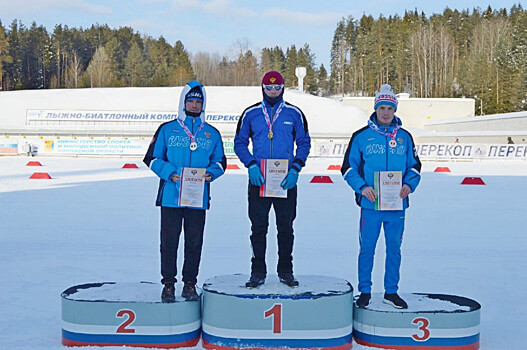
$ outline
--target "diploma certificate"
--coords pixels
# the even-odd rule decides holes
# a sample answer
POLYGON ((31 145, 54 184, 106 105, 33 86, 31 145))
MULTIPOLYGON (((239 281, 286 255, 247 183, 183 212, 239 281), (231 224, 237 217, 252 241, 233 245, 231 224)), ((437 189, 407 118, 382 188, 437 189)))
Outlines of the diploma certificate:
POLYGON ((381 171, 374 173, 374 188, 377 194, 377 198, 375 202, 375 210, 403 210, 403 201, 400 197, 400 193, 402 186, 402 171, 381 171))
POLYGON ((179 206, 191 207, 195 207, 199 208, 203 207, 203 198, 204 194, 205 178, 202 176, 206 173, 204 168, 187 168, 183 167, 181 175, 181 187, 180 194, 178 200, 179 206))
POLYGON ((260 197, 268 197, 287 198, 287 190, 285 190, 280 186, 282 182, 286 176, 288 171, 288 159, 261 159, 261 168, 265 181, 265 182, 260 188, 260 197))

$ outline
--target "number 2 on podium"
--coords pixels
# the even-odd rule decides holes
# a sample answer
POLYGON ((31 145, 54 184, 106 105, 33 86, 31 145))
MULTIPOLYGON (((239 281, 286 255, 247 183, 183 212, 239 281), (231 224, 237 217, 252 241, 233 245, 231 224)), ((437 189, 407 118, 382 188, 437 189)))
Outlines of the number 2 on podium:
POLYGON ((275 303, 272 308, 269 309, 264 312, 264 318, 267 318, 272 317, 273 319, 273 333, 278 334, 282 332, 282 304, 280 303, 275 303))
POLYGON ((125 318, 124 322, 121 323, 116 332, 119 333, 135 333, 135 329, 133 328, 127 328, 127 327, 132 325, 136 318, 136 313, 132 310, 122 309, 117 312, 116 317, 119 318, 125 318))

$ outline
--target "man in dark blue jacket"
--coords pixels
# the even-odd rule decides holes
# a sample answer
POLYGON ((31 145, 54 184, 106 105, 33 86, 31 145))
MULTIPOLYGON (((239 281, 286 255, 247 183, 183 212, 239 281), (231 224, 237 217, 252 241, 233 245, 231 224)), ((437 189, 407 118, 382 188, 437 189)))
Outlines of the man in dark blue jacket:
POLYGON ((200 300, 195 288, 200 263, 206 212, 209 208, 210 194, 210 183, 224 174, 226 163, 221 135, 217 129, 205 122, 206 95, 204 87, 196 81, 191 81, 185 85, 181 93, 177 119, 163 124, 158 128, 143 161, 160 179, 156 205, 161 207, 161 273, 164 286, 162 293, 162 302, 175 302, 175 291, 177 254, 179 239, 182 228, 184 229, 184 264, 182 273, 184 285, 182 295, 187 300, 200 300), (185 169, 198 173, 195 168, 204 169, 203 177, 205 181, 203 197, 189 201, 182 197, 182 179, 185 169))
POLYGON ((360 249, 358 265, 359 283, 358 288, 361 293, 357 301, 357 306, 363 308, 368 307, 371 296, 371 278, 376 244, 383 225, 386 244, 386 256, 384 285, 385 291, 384 302, 398 308, 408 308, 406 302, 397 294, 400 275, 401 253, 400 249, 404 230, 405 210, 409 204, 408 195, 415 190, 420 180, 421 163, 417 155, 411 133, 401 128, 402 122, 395 114, 398 103, 397 97, 391 90, 391 86, 385 83, 375 97, 374 106, 375 111, 371 116, 367 125, 353 134, 345 154, 341 171, 345 179, 355 192, 356 203, 361 207, 360 232, 360 249), (398 205, 388 209, 379 205, 379 190, 374 189, 383 172, 388 176, 397 172, 401 173, 399 200, 394 200, 398 205))
POLYGON ((298 282, 293 274, 292 255, 294 238, 293 233, 293 222, 296 216, 297 182, 299 174, 307 159, 311 145, 307 122, 303 113, 299 108, 288 103, 283 100, 284 88, 284 78, 278 71, 270 71, 265 74, 262 80, 263 101, 257 103, 247 108, 243 113, 238 123, 234 144, 234 152, 248 169, 249 177, 248 199, 249 207, 249 217, 251 221, 251 241, 253 253, 250 278, 246 285, 247 289, 257 287, 265 282, 267 271, 265 260, 266 244, 270 207, 274 206, 278 235, 278 263, 277 270, 280 281, 285 284, 292 287, 298 286, 298 282), (266 197, 260 196, 260 188, 265 182, 261 167, 262 161, 267 159, 288 160, 288 172, 280 185, 282 189, 287 191, 287 198, 266 197), (249 149, 249 141, 252 141, 252 153, 249 149), (296 142, 296 156, 293 150, 296 142))

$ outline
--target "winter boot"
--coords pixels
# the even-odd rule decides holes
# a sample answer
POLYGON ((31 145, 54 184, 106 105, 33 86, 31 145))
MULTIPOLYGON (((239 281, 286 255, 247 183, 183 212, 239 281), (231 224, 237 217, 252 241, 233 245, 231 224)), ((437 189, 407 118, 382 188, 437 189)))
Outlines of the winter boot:
POLYGON ((356 301, 356 303, 357 307, 365 309, 369 304, 370 302, 371 297, 371 293, 361 293, 359 297, 356 301))
POLYGON ((174 283, 165 283, 162 291, 161 298, 162 302, 165 303, 174 303, 175 301, 175 288, 174 283))
POLYGON ((182 296, 187 301, 196 301, 200 300, 200 296, 198 295, 196 290, 195 285, 193 282, 185 282, 183 287, 182 296))
POLYGON ((407 309, 408 307, 407 303, 396 293, 390 294, 385 293, 383 302, 396 308, 403 309, 407 309))
POLYGON ((280 282, 290 287, 297 287, 299 284, 298 280, 294 277, 293 273, 282 273, 284 274, 279 274, 279 278, 280 282))
POLYGON ((265 283, 265 276, 260 274, 254 273, 252 273, 249 280, 245 283, 246 288, 256 288, 265 283))

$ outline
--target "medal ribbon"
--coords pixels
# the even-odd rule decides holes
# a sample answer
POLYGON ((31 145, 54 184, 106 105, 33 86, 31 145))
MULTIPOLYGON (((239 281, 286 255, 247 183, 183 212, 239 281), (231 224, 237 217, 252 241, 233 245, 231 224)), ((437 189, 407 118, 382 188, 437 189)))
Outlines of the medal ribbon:
POLYGON ((265 118, 270 132, 272 131, 272 126, 278 117, 283 108, 285 104, 283 101, 282 101, 277 110, 272 121, 270 119, 266 109, 265 106, 264 102, 262 102, 262 107, 263 113, 265 118))
POLYGON ((202 123, 199 127, 195 134, 193 136, 192 134, 185 124, 178 118, 177 120, 180 125, 184 130, 189 137, 191 141, 191 143, 194 142, 196 142, 196 136, 201 129, 203 128, 205 123, 202 123))
POLYGON ((397 124, 394 125, 394 128, 392 132, 391 133, 387 133, 380 130, 378 126, 370 120, 368 120, 368 124, 370 128, 371 128, 375 131, 381 135, 390 137, 391 139, 395 139, 398 129, 397 124))

